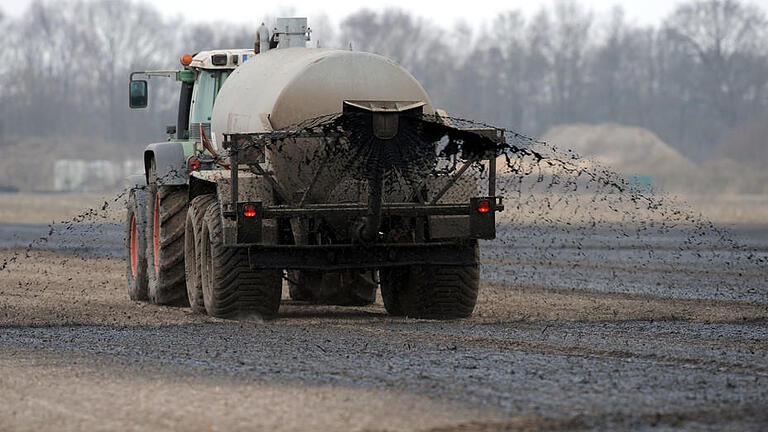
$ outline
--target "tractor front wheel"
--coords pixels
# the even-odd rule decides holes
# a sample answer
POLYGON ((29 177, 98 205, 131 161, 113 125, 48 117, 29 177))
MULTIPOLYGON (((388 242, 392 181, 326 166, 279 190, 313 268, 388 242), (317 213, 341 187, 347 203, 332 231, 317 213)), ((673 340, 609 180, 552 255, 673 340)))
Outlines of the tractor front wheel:
POLYGON ((126 273, 128 286, 129 298, 135 301, 146 301, 148 297, 147 287, 148 283, 146 251, 146 212, 147 194, 145 189, 131 189, 127 201, 125 246, 126 254, 126 273))

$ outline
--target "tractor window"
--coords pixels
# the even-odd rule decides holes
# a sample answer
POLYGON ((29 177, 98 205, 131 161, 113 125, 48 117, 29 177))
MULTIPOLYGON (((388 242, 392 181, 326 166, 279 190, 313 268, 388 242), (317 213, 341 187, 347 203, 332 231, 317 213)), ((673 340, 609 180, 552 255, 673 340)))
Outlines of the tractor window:
POLYGON ((192 104, 190 112, 190 123, 210 123, 216 88, 216 71, 211 71, 201 70, 194 87, 192 99, 192 104))
POLYGON ((205 70, 201 70, 196 82, 192 98, 192 104, 190 112, 190 123, 210 123, 214 102, 219 90, 229 75, 231 71, 225 70, 209 71, 205 70))

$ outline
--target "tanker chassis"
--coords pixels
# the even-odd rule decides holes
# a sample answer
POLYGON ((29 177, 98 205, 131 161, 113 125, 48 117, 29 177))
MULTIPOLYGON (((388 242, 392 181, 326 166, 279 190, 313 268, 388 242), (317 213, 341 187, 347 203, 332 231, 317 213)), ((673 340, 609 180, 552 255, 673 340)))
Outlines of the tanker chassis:
POLYGON ((177 124, 168 127, 169 141, 149 145, 144 152, 145 174, 130 177, 126 223, 126 269, 130 298, 162 305, 190 305, 194 311, 217 317, 276 316, 280 304, 284 279, 294 300, 347 305, 371 304, 379 287, 388 314, 421 318, 450 319, 470 316, 477 301, 479 283, 478 240, 495 238, 495 212, 503 210, 502 200, 495 193, 495 153, 493 145, 473 154, 449 175, 427 174, 441 162, 435 150, 443 133, 477 137, 494 144, 503 141, 503 130, 490 128, 467 130, 453 126, 443 112, 434 109, 424 89, 406 70, 385 57, 367 53, 306 47, 310 32, 304 18, 279 19, 272 34, 262 23, 253 49, 214 50, 181 57, 184 70, 133 72, 129 88, 130 108, 145 108, 149 103, 146 77, 171 76, 181 83, 177 124), (487 184, 462 176, 471 165, 482 164, 487 171, 487 184), (410 147, 428 148, 430 156, 421 158, 410 147))

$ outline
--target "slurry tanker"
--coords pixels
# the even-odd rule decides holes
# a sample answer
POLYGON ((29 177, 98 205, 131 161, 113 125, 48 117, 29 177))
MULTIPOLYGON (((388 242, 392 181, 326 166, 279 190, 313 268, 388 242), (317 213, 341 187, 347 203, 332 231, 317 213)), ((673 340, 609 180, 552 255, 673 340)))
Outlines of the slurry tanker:
POLYGON ((310 34, 306 18, 278 18, 272 32, 262 23, 253 49, 221 49, 181 57, 182 70, 132 72, 129 81, 130 108, 147 108, 149 97, 148 78, 170 76, 180 83, 177 123, 167 128, 169 140, 148 145, 143 154, 145 174, 131 177, 127 201, 126 232, 127 277, 130 298, 162 305, 185 305, 214 317, 233 318, 255 315, 267 318, 277 315, 285 281, 292 300, 356 306, 373 303, 378 287, 388 314, 420 318, 451 319, 470 316, 476 304, 479 284, 478 240, 495 238, 495 213, 504 209, 495 191, 496 154, 504 141, 503 129, 467 126, 434 107, 423 87, 410 73, 390 59, 370 53, 307 47, 310 34))

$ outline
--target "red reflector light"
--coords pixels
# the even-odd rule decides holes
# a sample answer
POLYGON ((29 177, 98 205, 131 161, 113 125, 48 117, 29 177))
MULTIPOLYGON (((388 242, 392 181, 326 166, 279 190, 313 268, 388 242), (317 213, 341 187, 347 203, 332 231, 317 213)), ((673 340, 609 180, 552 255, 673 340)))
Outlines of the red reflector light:
POLYGON ((193 171, 195 171, 199 169, 199 160, 195 157, 191 157, 188 162, 189 169, 193 171))
POLYGON ((256 215, 256 209, 255 205, 247 204, 243 206, 243 215, 246 217, 255 217, 256 215))
POLYGON ((482 200, 478 202, 477 207, 477 211, 480 213, 486 213, 490 211, 491 205, 490 207, 490 202, 487 200, 482 200))

